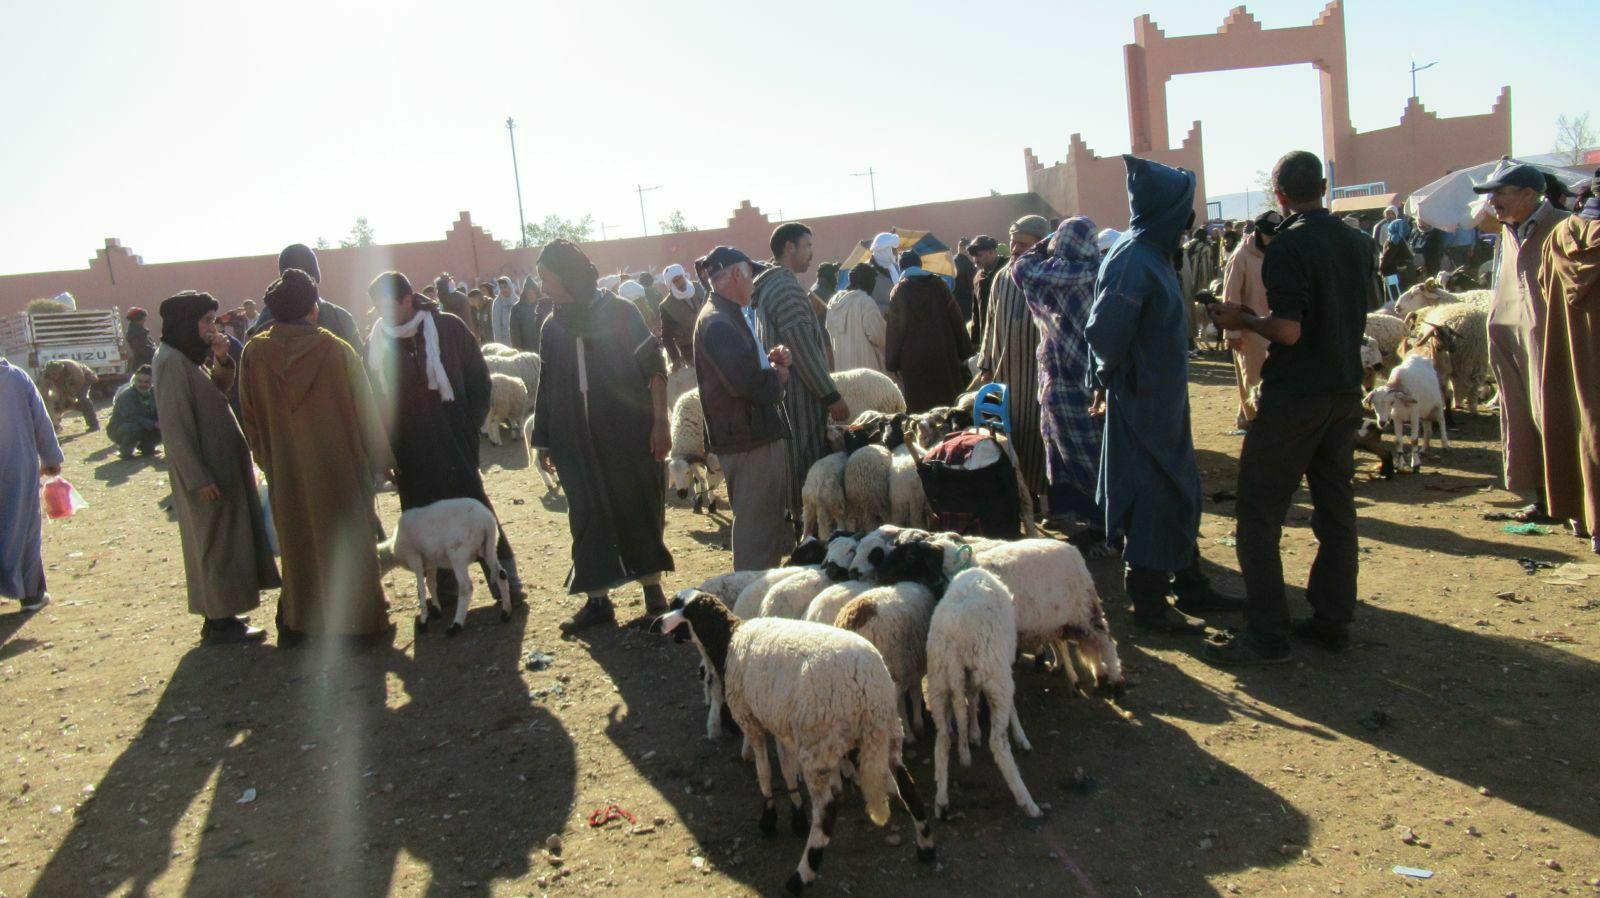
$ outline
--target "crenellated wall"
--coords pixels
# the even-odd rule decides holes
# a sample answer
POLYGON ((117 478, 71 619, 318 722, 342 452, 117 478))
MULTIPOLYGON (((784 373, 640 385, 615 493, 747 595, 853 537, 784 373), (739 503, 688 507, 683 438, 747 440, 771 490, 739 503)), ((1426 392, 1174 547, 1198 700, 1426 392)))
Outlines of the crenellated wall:
MULTIPOLYGON (((1102 228, 1125 229, 1129 219, 1125 164, 1121 155, 1099 156, 1086 145, 1079 133, 1070 136, 1066 155, 1063 161, 1044 167, 1030 148, 1023 151, 1029 189, 1062 215, 1086 215, 1102 228)), ((1195 122, 1179 148, 1146 150, 1137 154, 1168 165, 1189 169, 1197 174, 1195 205, 1197 218, 1205 219, 1205 191, 1203 169, 1203 145, 1200 122, 1195 122)))

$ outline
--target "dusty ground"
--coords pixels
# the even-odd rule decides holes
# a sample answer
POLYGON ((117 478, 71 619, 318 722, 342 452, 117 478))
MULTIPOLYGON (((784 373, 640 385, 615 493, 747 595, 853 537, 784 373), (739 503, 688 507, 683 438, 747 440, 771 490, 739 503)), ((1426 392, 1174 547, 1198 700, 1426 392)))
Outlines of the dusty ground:
MULTIPOLYGON (((160 507, 169 491, 163 463, 117 461, 104 439, 67 422, 68 474, 91 504, 78 518, 47 524, 46 553, 56 604, 35 618, 0 615, 0 802, 0 893, 13 896, 185 895, 775 894, 800 856, 802 840, 785 833, 762 839, 753 771, 737 760, 737 740, 707 743, 693 650, 628 628, 563 642, 554 625, 575 607, 561 592, 568 538, 559 502, 547 503, 519 448, 486 449, 487 479, 533 591, 529 609, 503 625, 485 602, 454 640, 435 629, 414 642, 406 618, 414 599, 409 576, 389 580, 399 634, 385 647, 199 647, 198 622, 185 613, 176 526, 160 507), (590 813, 615 803, 637 819, 590 827, 590 813), (554 654, 548 671, 524 668, 530 650, 554 654)), ((917 864, 902 814, 895 848, 847 804, 815 895, 1055 893, 1074 896, 1595 894, 1600 870, 1600 709, 1600 578, 1551 584, 1549 570, 1530 577, 1517 561, 1585 562, 1568 535, 1510 536, 1480 516, 1514 500, 1494 487, 1493 419, 1464 420, 1455 451, 1420 475, 1382 482, 1358 474, 1363 556, 1357 650, 1337 658, 1302 649, 1291 666, 1232 674, 1199 662, 1196 642, 1136 635, 1127 626, 1113 562, 1095 566, 1133 683, 1126 722, 1103 702, 1068 697, 1059 680, 1019 667, 1019 706, 1036 749, 1020 765, 1046 819, 1028 822, 1015 809, 985 752, 952 785, 958 819, 937 827, 941 864, 917 864), (1395 864, 1432 870, 1430 880, 1401 878, 1395 864)), ((1226 366, 1204 362, 1194 369, 1196 437, 1208 494, 1233 489, 1232 382, 1226 366)), ((670 509, 667 537, 679 563, 674 589, 727 568, 725 520, 670 509)), ((1209 565, 1237 590, 1229 501, 1208 502, 1201 544, 1209 565)), ((1283 544, 1291 582, 1302 582, 1314 548, 1302 503, 1283 544)), ((931 796, 928 742, 913 753, 913 771, 931 796)), ((634 590, 622 597, 629 618, 641 607, 634 590)), ((393 494, 381 498, 386 522, 397 515, 393 494)))

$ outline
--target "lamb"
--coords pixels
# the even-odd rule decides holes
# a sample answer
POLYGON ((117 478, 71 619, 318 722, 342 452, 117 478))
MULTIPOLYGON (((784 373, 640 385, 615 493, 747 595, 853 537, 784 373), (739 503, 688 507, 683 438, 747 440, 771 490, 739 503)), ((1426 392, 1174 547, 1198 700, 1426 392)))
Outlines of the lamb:
POLYGON ((853 562, 860 540, 858 536, 845 532, 836 532, 830 539, 820 565, 833 581, 838 582, 847 579, 849 569, 853 562))
POLYGON ((480 431, 489 438, 491 445, 501 446, 500 428, 503 424, 519 432, 528 413, 529 395, 522 382, 514 377, 503 374, 495 373, 490 375, 491 389, 489 410, 480 431))
POLYGON ((491 374, 497 373, 511 376, 520 380, 526 388, 529 397, 537 397, 542 368, 542 361, 536 353, 528 352, 518 352, 508 355, 484 355, 484 361, 491 374))
MULTIPOLYGON (((535 419, 534 415, 529 415, 523 425, 522 430, 523 440, 528 457, 532 461, 535 456, 535 450, 532 444, 535 419)), ((531 466, 537 469, 547 493, 560 493, 560 483, 556 476, 535 462, 531 466)))
POLYGON ((1492 293, 1488 291, 1470 291, 1462 295, 1462 301, 1429 307, 1418 313, 1415 320, 1418 328, 1430 327, 1444 330, 1454 335, 1451 346, 1450 392, 1455 404, 1462 404, 1471 413, 1476 413, 1481 388, 1492 380, 1488 349, 1488 315, 1492 293))
POLYGON ((1366 318, 1365 335, 1375 343, 1378 350, 1381 362, 1398 358, 1398 350, 1409 330, 1403 317, 1380 310, 1369 313, 1366 318))
POLYGON ((723 472, 715 455, 709 452, 703 411, 697 387, 686 392, 671 406, 669 425, 672 446, 669 452, 667 486, 683 500, 693 492, 694 498, 693 511, 698 514, 705 508, 714 512, 718 506, 711 492, 723 482, 723 472))
MULTIPOLYGON (((977 700, 981 695, 990 709, 989 748, 1017 804, 1028 817, 1039 818, 1042 813, 1023 782, 1011 750, 1007 729, 1023 750, 1031 750, 1015 706, 1015 685, 1011 667, 1017 645, 1014 605, 1009 591, 995 575, 980 568, 958 572, 934 609, 928 632, 925 693, 928 710, 937 731, 934 752, 936 782, 935 816, 947 820, 949 809, 948 787, 950 732, 954 725, 962 767, 971 766, 970 744, 978 734, 968 732, 977 700)), ((896 551, 915 552, 938 552, 934 546, 914 543, 896 551)))
POLYGON ((517 355, 519 351, 511 347, 504 344, 493 342, 488 342, 481 345, 481 353, 486 359, 492 356, 504 356, 508 357, 517 355))
POLYGON ((817 536, 831 532, 834 528, 849 526, 849 518, 846 510, 845 479, 846 467, 849 456, 843 452, 835 452, 816 461, 809 469, 802 485, 802 534, 817 536))
POLYGON ((818 594, 807 608, 801 619, 814 622, 832 625, 838 618, 840 613, 853 599, 871 589, 875 588, 877 584, 859 580, 845 580, 834 583, 818 594))
POLYGON ((918 859, 928 863, 937 859, 924 807, 901 757, 901 724, 895 711, 895 686, 883 659, 870 643, 858 634, 810 622, 777 619, 737 620, 715 596, 698 594, 675 606, 651 627, 678 640, 692 639, 708 668, 724 686, 730 711, 752 744, 763 805, 759 827, 767 833, 775 829, 777 804, 772 791, 772 772, 766 749, 768 733, 777 739, 782 772, 797 816, 799 809, 798 780, 803 775, 812 804, 807 848, 785 888, 797 894, 815 880, 838 808, 833 783, 848 752, 858 750, 856 778, 872 822, 881 827, 890 819, 889 799, 898 798, 913 817, 918 859))
POLYGON ((912 416, 912 426, 914 430, 914 441, 924 448, 932 448, 941 442, 949 435, 971 427, 974 423, 970 408, 965 409, 954 407, 937 407, 918 415, 912 416))
POLYGON ((903 444, 892 451, 889 487, 890 501, 889 520, 896 524, 916 528, 927 527, 932 519, 932 509, 918 472, 918 458, 914 449, 908 444, 903 444))
POLYGON ((732 608, 733 614, 741 620, 747 620, 759 617, 764 600, 769 591, 787 578, 809 570, 805 567, 781 567, 760 572, 739 594, 732 608))
POLYGON ((1404 292, 1395 302, 1393 313, 1398 318, 1405 319, 1427 307, 1444 304, 1467 303, 1487 307, 1492 296, 1492 291, 1479 289, 1454 293, 1446 291, 1436 278, 1429 278, 1404 292))
POLYGON ((856 530, 870 530, 885 524, 889 519, 891 502, 890 487, 892 468, 892 453, 882 445, 870 445, 857 450, 848 457, 844 471, 843 485, 848 526, 856 530))
POLYGON ((934 611, 935 596, 928 588, 918 583, 906 582, 867 590, 846 605, 833 622, 838 628, 859 633, 875 646, 883 657, 896 686, 897 698, 907 743, 914 743, 913 729, 920 730, 922 725, 921 686, 927 663, 926 649, 930 622, 934 611))
POLYGON ((757 616, 793 619, 802 619, 816 596, 833 585, 833 581, 828 574, 820 568, 810 570, 803 570, 774 585, 764 596, 757 616))
POLYGON ((692 390, 698 390, 698 385, 696 369, 691 366, 685 366, 672 371, 667 377, 667 405, 669 409, 673 408, 682 396, 692 390))
POLYGON ((454 619, 445 632, 448 637, 461 632, 473 592, 469 566, 475 559, 483 563, 498 591, 502 622, 511 617, 511 593, 508 576, 498 563, 496 551, 500 527, 493 513, 483 504, 474 498, 453 498, 441 500, 403 512, 390 538, 377 545, 380 566, 386 571, 403 565, 417 577, 418 613, 414 628, 420 632, 425 630, 433 611, 442 614, 436 588, 438 569, 447 568, 453 572, 459 591, 454 619), (430 594, 429 581, 436 585, 430 594))
POLYGON ((1404 457, 1407 448, 1402 433, 1402 416, 1411 424, 1410 467, 1413 473, 1420 470, 1421 452, 1430 447, 1431 427, 1423 431, 1422 424, 1437 421, 1445 450, 1450 448, 1444 416, 1444 401, 1431 360, 1421 355, 1410 355, 1392 371, 1386 384, 1375 389, 1366 396, 1364 403, 1376 412, 1380 426, 1387 427, 1392 420, 1399 453, 1404 457), (1418 446, 1419 430, 1421 435, 1421 451, 1418 446))
POLYGON ((868 368, 858 368, 833 373, 832 378, 836 389, 854 415, 870 410, 894 414, 906 412, 906 404, 900 389, 887 374, 868 368))
POLYGON ((1377 343, 1371 336, 1363 336, 1360 351, 1362 366, 1364 371, 1363 382, 1363 389, 1368 390, 1372 389, 1375 384, 1376 375, 1383 362, 1383 356, 1377 343))

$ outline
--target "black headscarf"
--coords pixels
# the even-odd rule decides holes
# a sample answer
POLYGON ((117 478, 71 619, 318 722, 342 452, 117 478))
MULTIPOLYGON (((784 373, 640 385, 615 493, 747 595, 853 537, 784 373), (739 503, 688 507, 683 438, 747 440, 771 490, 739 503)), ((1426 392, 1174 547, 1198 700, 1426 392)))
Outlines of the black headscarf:
POLYGON ((288 323, 301 321, 307 317, 316 306, 318 299, 318 286, 308 273, 292 268, 283 272, 282 276, 270 286, 264 297, 264 303, 272 311, 274 321, 288 323))
POLYGON ((160 340, 182 353, 197 365, 204 364, 211 345, 199 335, 198 322, 206 313, 219 309, 219 303, 210 294, 193 291, 184 291, 163 301, 159 308, 162 324, 160 340))
POLYGON ((575 243, 559 238, 546 245, 542 251, 537 264, 549 270, 560 280, 566 292, 577 302, 582 302, 584 298, 593 295, 597 287, 598 271, 589 259, 575 243))

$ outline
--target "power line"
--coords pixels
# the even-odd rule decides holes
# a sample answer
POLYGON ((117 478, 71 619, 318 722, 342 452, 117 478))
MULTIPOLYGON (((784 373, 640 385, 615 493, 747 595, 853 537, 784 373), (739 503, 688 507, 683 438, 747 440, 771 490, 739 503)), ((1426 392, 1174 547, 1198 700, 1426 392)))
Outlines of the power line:
POLYGON ((852 177, 867 177, 869 180, 869 186, 871 191, 872 205, 874 211, 877 211, 877 206, 875 190, 875 169, 870 166, 866 171, 857 173, 852 173, 852 177))
POLYGON ((636 185, 636 191, 638 194, 643 234, 648 237, 648 227, 644 201, 644 193, 656 190, 661 189, 661 185, 646 187, 642 185, 636 185))

